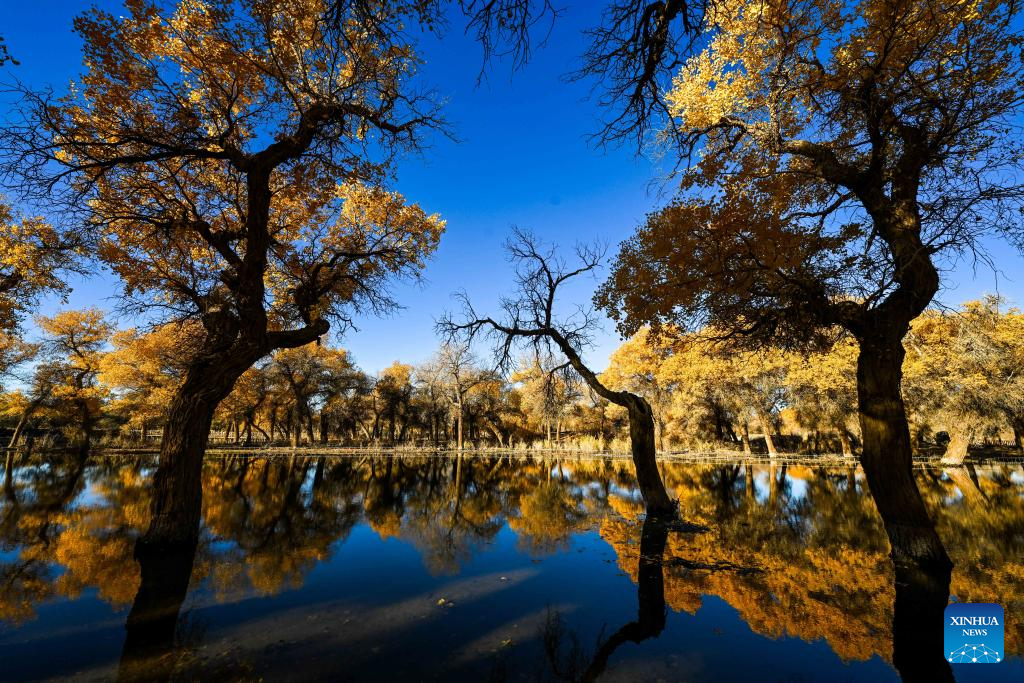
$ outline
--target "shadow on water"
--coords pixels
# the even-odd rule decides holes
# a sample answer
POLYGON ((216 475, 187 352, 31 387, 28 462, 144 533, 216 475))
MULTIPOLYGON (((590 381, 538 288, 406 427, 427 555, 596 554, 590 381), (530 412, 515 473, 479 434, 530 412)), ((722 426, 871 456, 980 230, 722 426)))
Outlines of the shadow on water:
MULTIPOLYGON (((349 678, 505 680, 734 679, 766 657, 780 678, 953 681, 955 668, 941 658, 943 610, 949 600, 1003 603, 1009 614, 1024 607, 1024 590, 1015 574, 1024 563, 1024 478, 1013 467, 915 471, 916 483, 957 566, 952 571, 892 562, 885 530, 859 470, 759 464, 664 466, 665 479, 689 525, 646 515, 627 464, 608 459, 467 457, 266 458, 240 455, 208 460, 203 471, 204 503, 200 526, 175 533, 197 543, 155 546, 144 542, 153 478, 152 461, 123 458, 46 458, 38 454, 5 460, 0 510, 0 653, 12 681, 74 674, 125 681, 212 678, 349 678), (108 604, 115 609, 117 652, 71 630, 71 618, 99 634, 112 619, 108 604), (683 668, 665 669, 667 657, 678 655, 683 668), (44 656, 57 647, 67 662, 44 656)), ((1007 661, 992 674, 1007 681, 1021 672, 1019 626, 1007 626, 1007 661)))

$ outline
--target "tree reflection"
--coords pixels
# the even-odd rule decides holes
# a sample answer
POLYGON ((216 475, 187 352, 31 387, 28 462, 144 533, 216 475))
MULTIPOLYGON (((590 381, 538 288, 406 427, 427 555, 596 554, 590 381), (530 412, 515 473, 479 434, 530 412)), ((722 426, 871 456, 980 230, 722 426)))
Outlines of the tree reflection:
MULTIPOLYGON (((950 592, 963 602, 1000 602, 1009 613, 1024 610, 1023 563, 1017 539, 1024 537, 1024 505, 1018 473, 1009 466, 970 470, 917 470, 917 484, 943 538, 955 538, 953 575, 911 565, 892 566, 886 533, 859 471, 779 465, 664 465, 663 477, 679 504, 680 516, 706 529, 692 534, 647 518, 626 461, 569 457, 446 457, 272 458, 238 454, 206 461, 203 472, 204 503, 202 527, 181 532, 197 543, 155 552, 136 542, 148 526, 152 478, 149 462, 135 459, 21 456, 5 461, 0 519, 0 620, 17 625, 33 618, 37 605, 93 591, 112 607, 131 606, 120 677, 164 677, 199 665, 183 655, 201 632, 181 611, 188 592, 202 585, 213 602, 274 594, 302 586, 314 567, 343 552, 343 544, 357 524, 364 523, 382 539, 395 539, 416 548, 425 567, 434 574, 455 574, 507 527, 521 552, 533 556, 567 551, 579 532, 594 528, 614 552, 620 569, 636 583, 637 616, 586 652, 572 645, 572 626, 555 618, 549 630, 563 633, 557 661, 559 676, 573 680, 596 679, 626 642, 639 643, 663 633, 667 610, 695 614, 709 595, 723 599, 757 635, 825 642, 844 662, 883 657, 907 680, 950 680, 949 666, 939 659, 938 624, 950 592)), ((1019 651, 1023 641, 1021 625, 1006 627, 1006 650, 1019 651)))
POLYGON ((135 554, 141 570, 141 581, 126 622, 126 633, 117 680, 125 682, 170 680, 175 670, 180 653, 177 637, 180 611, 188 590, 196 554, 196 543, 157 547, 140 539, 135 545, 135 554))

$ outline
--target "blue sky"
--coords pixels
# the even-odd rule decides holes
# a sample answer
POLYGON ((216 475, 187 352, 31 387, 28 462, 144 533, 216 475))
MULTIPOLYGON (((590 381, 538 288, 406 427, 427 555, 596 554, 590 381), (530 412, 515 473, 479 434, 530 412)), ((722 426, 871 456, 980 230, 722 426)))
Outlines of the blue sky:
MULTIPOLYGON (((629 236, 647 212, 664 201, 663 168, 628 149, 596 150, 585 138, 596 129, 600 111, 587 99, 589 84, 565 82, 585 44, 580 30, 597 22, 599 2, 566 3, 568 11, 525 69, 512 73, 508 63, 495 63, 483 85, 476 86, 482 58, 479 46, 454 25, 444 38, 423 44, 423 79, 447 100, 445 113, 459 141, 437 137, 423 155, 401 160, 396 187, 427 210, 442 214, 448 222, 447 231, 419 286, 399 285, 394 291, 404 308, 384 319, 364 318, 341 341, 365 370, 376 371, 396 360, 415 363, 427 359, 436 348, 432 322, 452 305, 450 293, 464 287, 480 311, 494 310, 499 295, 511 285, 511 271, 500 248, 511 226, 521 226, 563 245, 598 239, 614 245, 629 236)), ((33 86, 52 85, 60 91, 80 70, 80 43, 70 29, 73 16, 92 3, 54 0, 44 3, 9 3, 0 31, 21 66, 7 68, 2 80, 17 78, 33 86)), ((1000 273, 963 262, 947 273, 940 300, 950 306, 995 290, 1018 304, 1024 304, 1024 259, 1008 245, 988 244, 1000 273)), ((99 273, 77 281, 67 306, 112 308, 119 286, 109 274, 99 273)), ((619 341, 610 323, 587 355, 593 365, 602 369, 619 341)), ((567 301, 587 302, 597 282, 589 281, 565 292, 567 301)), ((47 301, 42 312, 56 311, 61 302, 47 301)), ((119 2, 97 3, 116 12, 119 2)))

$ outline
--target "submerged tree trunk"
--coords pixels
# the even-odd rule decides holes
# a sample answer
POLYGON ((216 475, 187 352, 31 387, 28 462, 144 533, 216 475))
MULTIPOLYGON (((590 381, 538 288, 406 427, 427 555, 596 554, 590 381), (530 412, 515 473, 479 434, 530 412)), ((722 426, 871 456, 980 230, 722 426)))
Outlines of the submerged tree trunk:
POLYGON ((857 371, 858 403, 863 445, 861 459, 867 482, 883 522, 890 542, 892 559, 896 562, 914 562, 921 565, 949 569, 952 564, 939 538, 913 477, 910 433, 900 387, 904 354, 901 334, 890 334, 873 339, 861 339, 857 371))
MULTIPOLYGON (((167 550, 158 550, 143 543, 137 543, 135 554, 141 570, 141 582, 126 622, 126 633, 117 679, 121 683, 133 683, 137 681, 167 681, 172 679, 177 662, 175 647, 180 608, 187 594, 197 548, 194 542, 167 550)), ((183 535, 198 537, 198 528, 191 531, 183 530, 183 535)))

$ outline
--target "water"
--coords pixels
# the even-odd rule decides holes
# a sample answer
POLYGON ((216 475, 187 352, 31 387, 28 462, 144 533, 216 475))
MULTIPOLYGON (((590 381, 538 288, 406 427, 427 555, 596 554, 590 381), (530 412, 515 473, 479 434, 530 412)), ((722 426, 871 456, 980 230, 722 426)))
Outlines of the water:
MULTIPOLYGON (((204 468, 204 528, 194 556, 159 562, 140 592, 140 564, 133 557, 134 542, 147 523, 152 462, 136 458, 33 457, 6 476, 0 503, 0 674, 2 680, 107 680, 137 672, 186 680, 437 680, 892 681, 918 678, 913 666, 894 666, 893 647, 915 660, 940 654, 918 652, 942 624, 923 623, 927 611, 904 606, 895 636, 896 579, 880 521, 859 470, 797 466, 664 464, 664 476, 687 521, 705 527, 699 533, 645 522, 628 460, 584 459, 509 460, 495 457, 311 458, 210 457, 204 468), (146 623, 127 619, 134 602, 137 614, 158 614, 146 623)), ((949 590, 957 601, 1001 603, 1006 611, 1006 660, 999 665, 952 667, 956 681, 1024 681, 1024 471, 1019 464, 953 471, 918 469, 917 480, 955 566, 949 590)))

